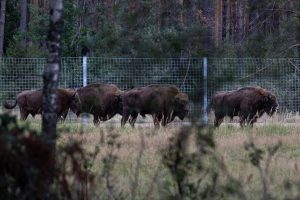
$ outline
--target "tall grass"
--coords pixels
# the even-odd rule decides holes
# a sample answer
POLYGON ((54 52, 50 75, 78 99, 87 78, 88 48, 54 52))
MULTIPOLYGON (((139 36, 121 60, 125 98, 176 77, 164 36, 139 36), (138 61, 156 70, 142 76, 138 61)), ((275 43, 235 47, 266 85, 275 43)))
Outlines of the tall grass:
MULTIPOLYGON (((148 199, 165 199, 167 194, 175 193, 174 187, 165 188, 168 184, 172 185, 172 174, 164 163, 162 152, 171 145, 170 139, 178 135, 180 128, 163 128, 157 131, 151 128, 139 128, 133 129, 128 127, 124 129, 116 128, 95 128, 92 126, 87 127, 83 133, 80 133, 68 125, 63 125, 67 131, 61 134, 58 143, 61 145, 71 140, 80 141, 87 151, 93 151, 94 147, 99 145, 100 151, 91 170, 100 176, 103 170, 103 160, 111 151, 111 147, 108 143, 111 134, 116 135, 115 142, 118 147, 113 151, 116 158, 111 174, 114 178, 114 187, 119 189, 126 199, 143 199, 146 194, 148 199)), ((271 123, 270 125, 258 126, 251 129, 247 128, 243 129, 232 125, 224 125, 214 131, 214 138, 216 145, 214 156, 226 167, 226 173, 220 173, 224 169, 220 169, 218 176, 222 183, 226 185, 229 179, 227 173, 235 180, 243 185, 243 192, 248 199, 263 199, 263 186, 261 174, 257 167, 253 165, 249 156, 249 152, 245 150, 245 144, 252 142, 256 148, 264 152, 261 156, 261 168, 264 169, 267 164, 270 165, 266 179, 268 183, 268 194, 276 199, 284 199, 289 197, 290 193, 285 187, 285 183, 300 181, 299 169, 300 165, 300 137, 299 135, 300 127, 294 124, 289 126, 277 123, 271 123), (270 147, 280 143, 282 144, 276 153, 268 160, 267 152, 270 147)), ((194 152, 196 148, 195 138, 191 137, 186 141, 185 145, 189 152, 194 152)), ((218 163, 213 162, 211 159, 205 158, 207 165, 213 168, 217 167, 218 163)), ((237 196, 236 200, 242 196, 237 196)))

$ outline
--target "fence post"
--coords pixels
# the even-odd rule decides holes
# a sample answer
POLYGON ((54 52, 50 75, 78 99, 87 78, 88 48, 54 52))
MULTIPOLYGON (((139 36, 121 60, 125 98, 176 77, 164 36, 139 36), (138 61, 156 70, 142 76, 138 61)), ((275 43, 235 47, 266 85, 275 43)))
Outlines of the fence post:
POLYGON ((203 60, 203 77, 204 83, 203 81, 204 86, 203 89, 204 87, 203 100, 203 122, 206 126, 208 123, 208 111, 207 113, 208 105, 208 91, 207 74, 207 68, 208 66, 207 57, 204 57, 203 60))
MULTIPOLYGON (((84 55, 82 61, 83 78, 83 86, 84 88, 87 84, 87 57, 88 56, 84 55)), ((86 127, 88 123, 88 115, 85 113, 83 113, 82 118, 82 123, 84 127, 86 127)))
POLYGON ((87 56, 85 56, 87 55, 83 56, 82 64, 83 70, 83 86, 84 88, 87 84, 87 56))

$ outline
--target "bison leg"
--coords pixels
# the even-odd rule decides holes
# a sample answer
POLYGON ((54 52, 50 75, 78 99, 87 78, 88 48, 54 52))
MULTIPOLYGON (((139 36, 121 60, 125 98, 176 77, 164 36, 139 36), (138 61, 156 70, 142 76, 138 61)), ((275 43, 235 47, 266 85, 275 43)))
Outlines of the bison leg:
POLYGON ((254 123, 257 121, 257 117, 254 117, 250 122, 249 124, 252 129, 254 123))
POLYGON ((61 115, 56 117, 59 119, 60 119, 60 120, 62 124, 65 120, 67 116, 68 112, 68 110, 64 110, 66 111, 63 111, 61 115))
POLYGON ((223 118, 219 118, 215 119, 214 124, 215 127, 219 127, 223 121, 224 120, 224 116, 223 118))
MULTIPOLYGON (((162 114, 152 114, 153 120, 154 125, 156 129, 160 128, 160 124, 162 120, 162 114)), ((162 125, 164 126, 163 123, 162 125)))
POLYGON ((163 117, 160 115, 157 117, 161 119, 159 120, 162 121, 162 126, 166 127, 168 123, 172 122, 171 121, 169 115, 164 115, 163 117))
POLYGON ((253 125, 257 120, 258 116, 255 114, 251 114, 253 115, 250 115, 247 121, 248 125, 251 127, 253 127, 253 125))
POLYGON ((138 113, 134 113, 132 114, 131 115, 129 121, 130 125, 133 127, 134 127, 136 120, 138 116, 138 113))
POLYGON ((130 112, 128 107, 123 107, 123 110, 121 122, 121 127, 124 127, 129 118, 132 113, 133 112, 130 112))
POLYGON ((94 116, 93 122, 96 127, 98 127, 100 125, 100 121, 99 116, 95 115, 94 116))
POLYGON ((124 127, 130 116, 131 115, 126 114, 126 115, 123 114, 121 121, 121 127, 124 127))
POLYGON ((27 110, 21 109, 20 108, 21 120, 26 120, 29 114, 29 112, 25 111, 27 110))
POLYGON ((240 116, 240 120, 239 123, 241 127, 244 127, 245 125, 245 117, 244 116, 240 116))
POLYGON ((224 118, 224 116, 222 115, 215 114, 214 126, 217 127, 219 127, 222 122, 223 122, 224 118))

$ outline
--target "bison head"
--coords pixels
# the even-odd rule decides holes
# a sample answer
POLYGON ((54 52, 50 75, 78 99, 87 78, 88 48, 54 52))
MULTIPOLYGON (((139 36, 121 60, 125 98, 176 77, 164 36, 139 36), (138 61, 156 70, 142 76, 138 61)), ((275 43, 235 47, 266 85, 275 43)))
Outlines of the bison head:
POLYGON ((271 93, 267 94, 269 95, 264 96, 264 111, 270 116, 271 116, 278 110, 278 106, 279 106, 275 95, 271 93))
POLYGON ((121 93, 116 93, 115 95, 114 93, 112 104, 112 109, 114 114, 122 114, 122 107, 123 109, 122 102, 121 93))
POLYGON ((80 115, 82 108, 82 104, 79 96, 77 92, 76 91, 72 97, 72 99, 71 103, 70 108, 72 111, 73 112, 78 116, 80 115))
POLYGON ((174 105, 174 115, 179 117, 182 121, 186 115, 187 115, 189 110, 188 111, 187 105, 188 107, 188 95, 184 93, 180 93, 175 96, 174 105))

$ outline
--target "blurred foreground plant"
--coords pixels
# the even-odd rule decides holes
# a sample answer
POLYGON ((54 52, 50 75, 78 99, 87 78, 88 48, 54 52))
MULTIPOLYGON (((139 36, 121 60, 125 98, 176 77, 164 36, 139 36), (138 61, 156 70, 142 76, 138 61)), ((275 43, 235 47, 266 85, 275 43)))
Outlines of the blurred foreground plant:
POLYGON ((87 187, 92 184, 94 176, 86 169, 85 164, 88 159, 79 143, 69 144, 58 148, 55 153, 50 149, 46 142, 34 131, 30 130, 28 125, 18 125, 16 117, 5 114, 0 115, 0 169, 0 199, 75 199, 73 198, 87 199, 89 190, 87 187), (52 185, 45 184, 45 180, 50 178, 54 181, 52 185))

